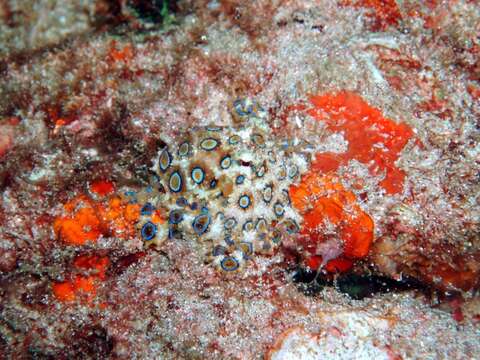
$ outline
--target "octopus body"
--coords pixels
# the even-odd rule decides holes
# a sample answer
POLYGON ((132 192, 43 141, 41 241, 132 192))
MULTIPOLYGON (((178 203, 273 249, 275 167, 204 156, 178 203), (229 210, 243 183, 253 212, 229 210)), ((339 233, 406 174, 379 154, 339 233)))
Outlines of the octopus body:
POLYGON ((159 245, 166 241, 184 238, 195 238, 205 249, 206 259, 222 271, 233 272, 243 268, 253 254, 273 254, 285 236, 298 232, 301 218, 291 206, 288 192, 289 186, 300 178, 301 173, 307 169, 310 157, 307 147, 293 142, 276 140, 270 135, 266 112, 255 102, 248 100, 237 100, 232 104, 233 126, 215 126, 195 127, 173 139, 162 139, 166 145, 159 150, 152 169, 156 179, 151 186, 134 195, 137 201, 143 204, 138 229, 146 246, 159 245), (297 151, 300 146, 306 151, 297 151))

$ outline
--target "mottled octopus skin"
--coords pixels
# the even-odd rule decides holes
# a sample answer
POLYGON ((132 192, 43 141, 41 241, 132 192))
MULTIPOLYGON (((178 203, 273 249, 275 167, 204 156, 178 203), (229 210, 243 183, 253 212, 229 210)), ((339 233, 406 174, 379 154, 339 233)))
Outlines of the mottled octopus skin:
POLYGON ((204 246, 207 260, 223 271, 232 272, 241 269, 254 254, 272 254, 286 235, 298 232, 301 218, 291 206, 288 191, 290 185, 299 179, 302 172, 306 171, 311 155, 308 145, 292 141, 279 141, 271 137, 265 112, 254 102, 247 100, 236 100, 231 107, 235 125, 230 127, 210 126, 193 128, 174 139, 162 139, 167 145, 159 150, 152 169, 156 176, 152 186, 135 194, 129 194, 142 204, 141 217, 138 227, 146 246, 159 245, 166 241, 176 241, 184 237, 194 237, 204 246), (164 218, 157 216, 158 212, 164 214, 164 218))

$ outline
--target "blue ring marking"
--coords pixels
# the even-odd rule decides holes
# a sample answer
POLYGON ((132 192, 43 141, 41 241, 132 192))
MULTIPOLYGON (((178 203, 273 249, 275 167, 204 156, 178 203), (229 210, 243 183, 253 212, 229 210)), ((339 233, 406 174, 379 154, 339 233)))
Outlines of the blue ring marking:
POLYGON ((275 229, 272 233, 272 241, 275 245, 276 244, 280 243, 281 239, 281 232, 279 230, 275 229))
POLYGON ((227 256, 223 259, 222 259, 220 263, 221 267, 223 270, 228 272, 237 270, 239 268, 240 264, 238 260, 231 256, 227 256))
POLYGON ((184 157, 188 155, 190 151, 190 143, 187 141, 184 142, 179 145, 179 147, 177 153, 179 156, 184 157))
POLYGON ((237 185, 243 184, 244 180, 245 180, 245 176, 243 175, 238 175, 235 182, 236 182, 237 185))
POLYGON ((265 175, 266 170, 264 165, 262 165, 256 172, 257 177, 261 178, 262 177, 265 175))
POLYGON ((226 244, 230 245, 234 245, 234 242, 231 236, 232 235, 227 234, 226 236, 225 234, 224 240, 226 244))
POLYGON ((178 206, 185 207, 188 205, 188 201, 187 199, 183 197, 179 197, 176 201, 176 205, 178 206))
POLYGON ((222 130, 222 128, 218 126, 206 126, 206 130, 208 131, 217 132, 221 130, 222 130))
POLYGON ((291 201, 288 190, 284 189, 283 188, 282 193, 283 193, 285 198, 287 202, 287 205, 291 205, 291 201))
POLYGON ((198 215, 194 220, 193 219, 192 226, 195 232, 199 235, 201 235, 206 232, 210 223, 210 215, 206 214, 200 214, 202 215, 198 215))
POLYGON ((218 256, 223 255, 225 254, 227 250, 224 246, 220 245, 216 245, 213 249, 212 252, 212 256, 218 256))
POLYGON ((298 225, 295 220, 291 219, 287 219, 289 220, 285 221, 284 225, 286 229, 287 233, 292 234, 297 233, 300 229, 298 225))
POLYGON ((234 228, 236 226, 237 222, 235 218, 232 217, 228 219, 224 222, 224 228, 227 230, 234 228))
POLYGON ((131 190, 128 190, 124 192, 125 197, 126 196, 131 198, 129 199, 128 203, 131 204, 135 204, 137 203, 136 192, 131 190))
POLYGON ((249 196, 247 195, 241 195, 238 201, 238 205, 243 209, 247 209, 250 205, 251 204, 251 200, 249 196))
POLYGON ((293 179, 298 173, 298 167, 295 165, 291 166, 288 170, 288 175, 290 179, 293 179))
POLYGON ((170 175, 169 182, 169 188, 171 191, 176 193, 181 191, 182 189, 183 184, 183 180, 179 172, 177 170, 170 175), (173 186, 172 183, 176 178, 178 182, 178 186, 173 186))
POLYGON ((223 169, 227 169, 231 166, 232 160, 231 162, 231 157, 228 155, 227 155, 221 160, 220 165, 220 167, 223 169))
POLYGON ((169 153, 167 149, 164 149, 161 153, 159 157, 159 168, 162 172, 166 172, 169 167, 170 167, 172 160, 171 154, 169 153))
POLYGON ((257 146, 261 148, 265 148, 266 147, 265 140, 263 136, 259 134, 253 134, 251 137, 252 142, 257 146))
POLYGON ((287 170, 285 166, 286 165, 281 165, 278 172, 278 179, 280 180, 284 180, 287 176, 287 170))
POLYGON ((149 202, 147 202, 141 209, 140 213, 142 214, 140 215, 151 215, 155 209, 155 207, 149 202))
POLYGON ((243 241, 242 243, 241 241, 238 247, 239 249, 242 253, 245 259, 248 259, 253 253, 253 245, 251 242, 247 242, 243 241), (249 247, 247 251, 244 251, 244 247, 242 245, 249 247))
MULTIPOLYGON (((233 105, 236 112, 239 116, 245 116, 249 114, 247 113, 249 112, 244 111, 245 100, 241 99, 238 99, 234 101, 233 105)), ((248 109, 246 110, 248 111, 248 109)))
POLYGON ((197 166, 198 167, 194 167, 191 171, 191 178, 196 184, 200 184, 204 181, 205 177, 205 173, 203 169, 202 168, 197 166))
POLYGON ((239 143, 241 139, 240 136, 236 135, 233 135, 229 138, 228 143, 231 145, 235 145, 239 143))
POLYGON ((254 230, 254 225, 252 220, 248 220, 243 224, 242 229, 245 231, 250 231, 254 230))
POLYGON ((258 232, 260 230, 267 231, 267 223, 265 219, 264 218, 260 218, 257 222, 255 226, 255 228, 258 232), (263 229, 260 228, 263 227, 263 229))
POLYGON ((272 201, 273 194, 273 190, 271 185, 266 185, 264 189, 262 195, 263 199, 265 203, 270 203, 271 199, 272 201))
POLYGON ((273 151, 269 151, 268 154, 268 158, 270 163, 274 164, 276 161, 273 151))
POLYGON ((217 139, 209 137, 204 139, 200 142, 200 146, 203 150, 207 151, 211 151, 218 147, 218 145, 221 143, 217 139))
POLYGON ((183 214, 181 210, 172 210, 169 215, 169 222, 172 224, 177 224, 183 221, 183 214))
POLYGON ((147 241, 152 240, 155 236, 157 232, 157 226, 153 223, 149 221, 142 226, 141 233, 143 239, 147 241))
POLYGON ((283 216, 285 210, 283 204, 281 202, 277 201, 274 205, 274 211, 276 216, 279 217, 283 216))

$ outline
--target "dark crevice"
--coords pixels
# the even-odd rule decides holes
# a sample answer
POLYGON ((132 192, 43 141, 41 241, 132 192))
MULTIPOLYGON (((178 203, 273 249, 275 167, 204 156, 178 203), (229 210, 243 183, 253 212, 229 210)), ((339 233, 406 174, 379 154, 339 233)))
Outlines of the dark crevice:
POLYGON ((382 275, 370 274, 361 274, 351 273, 336 275, 320 273, 304 268, 298 267, 292 271, 292 280, 297 286, 298 290, 307 296, 316 296, 326 287, 334 287, 340 292, 355 300, 359 300, 375 296, 377 294, 381 294, 395 292, 402 292, 412 290, 416 290, 428 295, 432 293, 431 287, 414 278, 404 277, 400 280, 396 280, 382 275))

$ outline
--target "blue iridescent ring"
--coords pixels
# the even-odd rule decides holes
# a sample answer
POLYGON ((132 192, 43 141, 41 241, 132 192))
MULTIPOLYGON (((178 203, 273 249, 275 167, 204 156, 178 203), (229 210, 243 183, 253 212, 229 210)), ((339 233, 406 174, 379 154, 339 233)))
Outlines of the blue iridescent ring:
POLYGON ((245 180, 245 176, 243 175, 238 175, 236 179, 236 184, 238 185, 243 184, 244 180, 245 180))
POLYGON ((142 226, 141 233, 143 239, 147 241, 151 240, 156 236, 157 230, 157 226, 153 223, 149 221, 142 226))
POLYGON ((140 213, 142 214, 140 215, 151 215, 155 209, 155 207, 149 202, 147 202, 141 209, 140 213))
POLYGON ((172 210, 169 215, 169 222, 172 224, 177 224, 183 221, 183 212, 180 210, 172 210))
POLYGON ((240 265, 239 261, 235 258, 231 256, 227 256, 221 260, 220 265, 223 270, 229 272, 234 271, 238 269, 240 265))
POLYGON ((182 189, 183 184, 183 180, 182 177, 178 171, 176 171, 172 173, 169 179, 169 187, 172 192, 180 192, 182 189))
POLYGON ((211 215, 203 213, 205 214, 198 215, 193 221, 192 226, 195 232, 199 235, 201 235, 206 232, 210 223, 210 216, 211 215))

